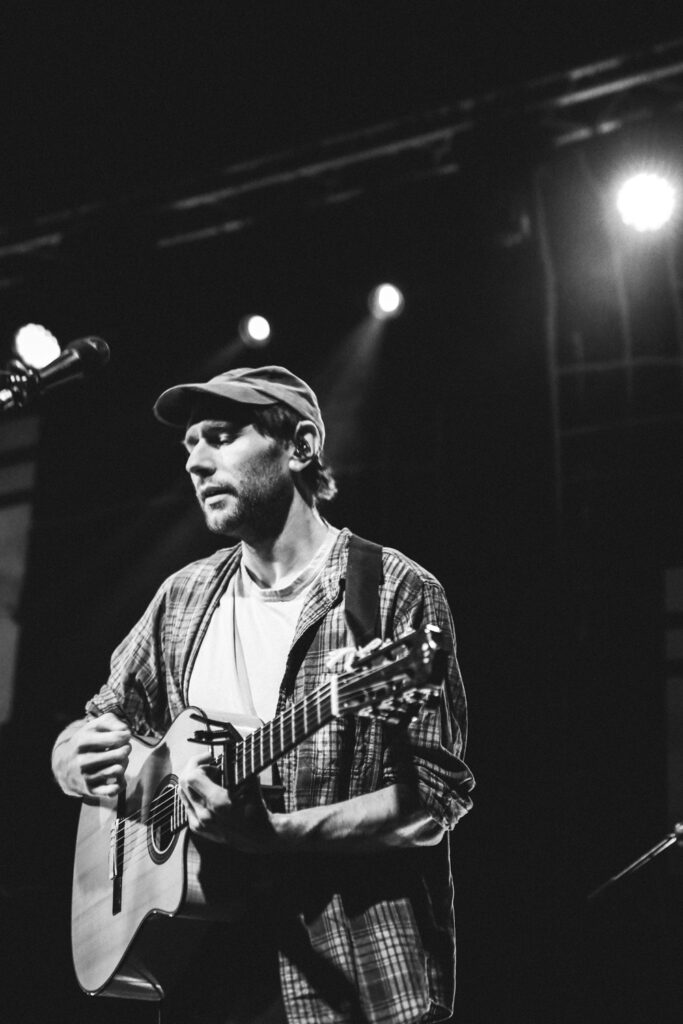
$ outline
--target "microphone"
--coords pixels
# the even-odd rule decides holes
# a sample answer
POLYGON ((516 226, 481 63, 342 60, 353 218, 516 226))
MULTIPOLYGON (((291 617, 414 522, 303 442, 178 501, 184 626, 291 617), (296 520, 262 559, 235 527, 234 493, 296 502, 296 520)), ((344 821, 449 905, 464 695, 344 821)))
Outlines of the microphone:
POLYGON ((74 380, 89 376, 107 364, 110 357, 109 345, 101 338, 92 336, 76 340, 71 343, 50 363, 38 370, 27 366, 18 360, 12 360, 8 365, 8 369, 1 372, 6 380, 0 380, 0 410, 24 409, 39 399, 44 392, 74 380))

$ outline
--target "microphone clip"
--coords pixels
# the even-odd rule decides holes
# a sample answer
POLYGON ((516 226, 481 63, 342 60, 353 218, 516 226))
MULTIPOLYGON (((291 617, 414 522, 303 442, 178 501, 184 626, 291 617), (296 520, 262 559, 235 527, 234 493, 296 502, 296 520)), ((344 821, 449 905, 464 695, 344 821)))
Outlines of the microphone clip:
POLYGON ((40 379, 37 371, 17 359, 12 359, 0 373, 0 411, 24 408, 33 402, 40 392, 40 379))

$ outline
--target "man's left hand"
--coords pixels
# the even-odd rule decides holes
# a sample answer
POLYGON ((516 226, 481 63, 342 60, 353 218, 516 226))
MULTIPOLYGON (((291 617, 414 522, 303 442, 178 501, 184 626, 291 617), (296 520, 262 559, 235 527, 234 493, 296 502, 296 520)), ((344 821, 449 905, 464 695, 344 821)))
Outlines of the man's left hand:
POLYGON ((180 774, 178 782, 181 799, 186 811, 190 830, 201 837, 215 842, 227 844, 246 852, 266 852, 272 849, 276 837, 270 815, 262 796, 258 779, 248 780, 232 798, 223 786, 217 784, 210 776, 209 767, 212 758, 208 753, 190 759, 180 774))

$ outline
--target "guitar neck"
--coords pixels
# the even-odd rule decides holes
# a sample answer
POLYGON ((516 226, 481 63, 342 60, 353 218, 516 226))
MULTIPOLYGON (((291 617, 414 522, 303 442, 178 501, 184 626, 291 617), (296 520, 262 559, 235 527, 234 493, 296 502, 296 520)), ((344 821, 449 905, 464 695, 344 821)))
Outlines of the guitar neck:
POLYGON ((229 762, 226 766, 226 775, 229 787, 238 786, 248 778, 261 772, 281 756, 291 750, 316 731, 331 721, 337 714, 337 689, 335 680, 321 685, 313 692, 288 708, 271 721, 255 731, 228 751, 229 762))

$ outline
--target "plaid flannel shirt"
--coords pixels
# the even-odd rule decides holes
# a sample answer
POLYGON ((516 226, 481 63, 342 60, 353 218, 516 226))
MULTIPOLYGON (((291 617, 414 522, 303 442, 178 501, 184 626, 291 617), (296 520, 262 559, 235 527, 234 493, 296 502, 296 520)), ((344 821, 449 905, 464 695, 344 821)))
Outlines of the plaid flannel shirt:
MULTIPOLYGON (((297 857, 283 885, 288 894, 289 925, 284 927, 280 953, 281 984, 287 1015, 292 1024, 410 1024, 448 1019, 454 996, 455 942, 449 842, 445 836, 437 846, 358 857, 297 857), (301 904, 293 909, 293 892, 300 894, 301 904)), ((471 805, 472 775, 462 759, 466 740, 466 700, 456 659, 453 623, 443 589, 433 576, 397 551, 384 548, 379 608, 382 637, 394 639, 428 622, 439 626, 445 634, 448 656, 440 710, 424 712, 393 742, 382 724, 370 719, 337 718, 279 761, 287 811, 337 802, 405 780, 415 784, 422 806, 442 830, 450 830, 471 805)), ((185 707, 193 664, 212 615, 241 558, 240 544, 191 564, 172 575, 159 590, 141 619, 112 655, 110 679, 85 707, 89 716, 111 711, 125 717, 139 735, 162 734, 185 707)), ((281 687, 279 709, 318 686, 330 651, 354 644, 344 616, 343 597, 350 531, 342 530, 300 616, 281 687)))

